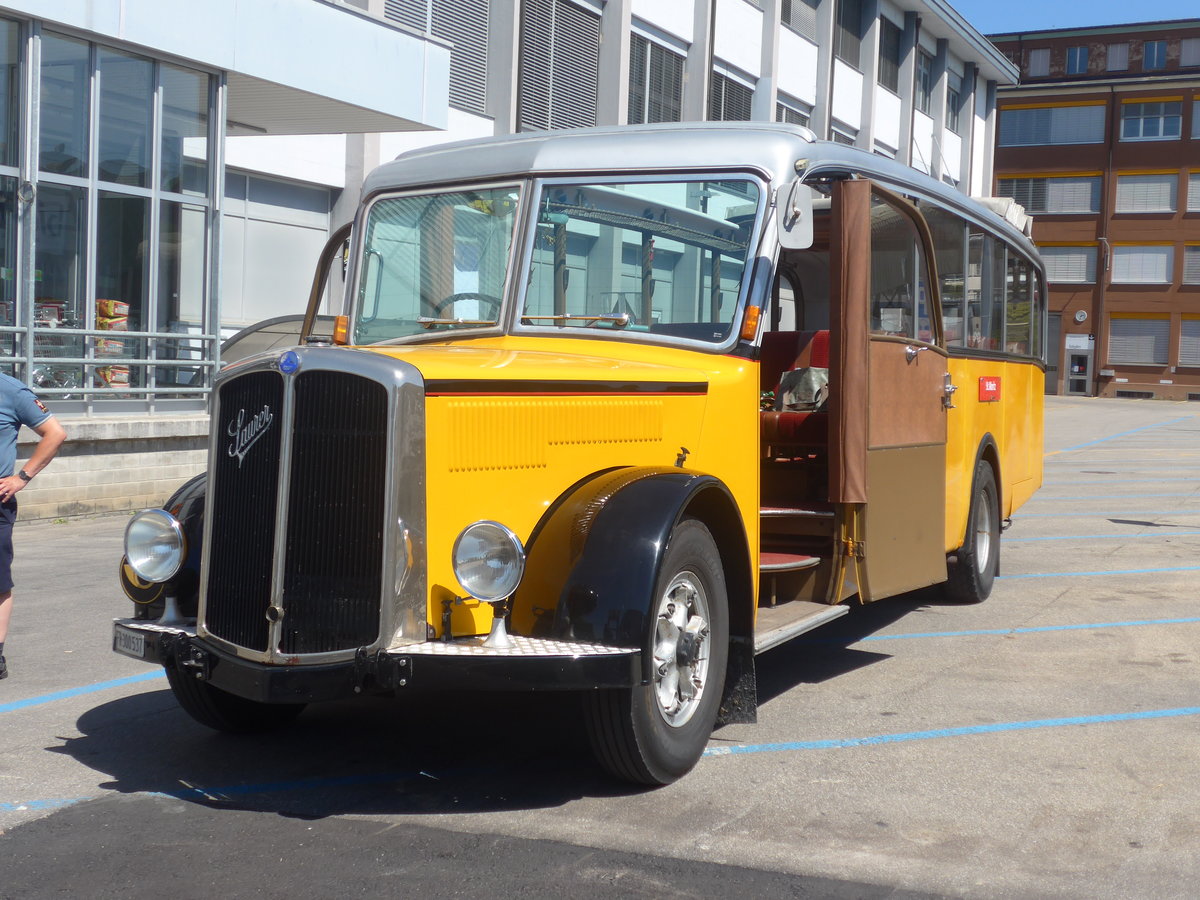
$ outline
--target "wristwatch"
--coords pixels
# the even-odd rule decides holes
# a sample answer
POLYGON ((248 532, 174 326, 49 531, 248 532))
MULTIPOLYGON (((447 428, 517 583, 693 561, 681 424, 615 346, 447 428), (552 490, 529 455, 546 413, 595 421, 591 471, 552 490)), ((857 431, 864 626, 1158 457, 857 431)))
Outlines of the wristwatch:
POLYGON ((18 471, 17 476, 27 483, 32 480, 33 476, 29 474, 22 468, 18 471))

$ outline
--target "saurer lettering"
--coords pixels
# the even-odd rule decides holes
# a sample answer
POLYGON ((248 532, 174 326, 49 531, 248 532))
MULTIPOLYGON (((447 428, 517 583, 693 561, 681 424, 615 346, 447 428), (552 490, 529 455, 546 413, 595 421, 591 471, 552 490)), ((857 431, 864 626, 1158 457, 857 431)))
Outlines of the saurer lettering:
POLYGON ((227 427, 227 435, 233 439, 228 447, 228 456, 237 458, 240 468, 245 456, 253 445, 269 428, 273 422, 273 415, 269 406, 265 405, 260 411, 247 420, 247 414, 244 408, 239 410, 236 416, 227 427))

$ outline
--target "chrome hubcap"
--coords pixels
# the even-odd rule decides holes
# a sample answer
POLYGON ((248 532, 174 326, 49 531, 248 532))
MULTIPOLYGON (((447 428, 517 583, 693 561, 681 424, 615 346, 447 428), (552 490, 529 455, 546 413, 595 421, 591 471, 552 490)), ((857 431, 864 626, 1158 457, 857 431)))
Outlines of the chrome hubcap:
POLYGON ((995 511, 992 507, 991 495, 984 491, 978 497, 977 517, 975 526, 976 560, 977 571, 981 574, 985 573, 990 562, 992 542, 994 538, 993 532, 996 515, 995 511))
POLYGON ((708 676, 710 651, 709 632, 709 603, 702 584, 692 572, 686 570, 676 575, 660 599, 657 615, 653 654, 655 672, 653 686, 660 714, 669 726, 678 727, 686 723, 696 711, 703 695, 708 676))

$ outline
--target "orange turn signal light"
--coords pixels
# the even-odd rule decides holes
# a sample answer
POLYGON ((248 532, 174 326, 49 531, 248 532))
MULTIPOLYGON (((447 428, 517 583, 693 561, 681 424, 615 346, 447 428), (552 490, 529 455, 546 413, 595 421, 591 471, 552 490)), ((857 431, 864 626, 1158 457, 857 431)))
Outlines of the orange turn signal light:
POLYGON ((747 308, 742 328, 739 336, 741 340, 749 341, 753 341, 757 334, 761 311, 761 307, 757 306, 751 306, 747 308))
POLYGON ((348 317, 344 315, 335 316, 332 342, 336 345, 344 345, 348 343, 348 317))

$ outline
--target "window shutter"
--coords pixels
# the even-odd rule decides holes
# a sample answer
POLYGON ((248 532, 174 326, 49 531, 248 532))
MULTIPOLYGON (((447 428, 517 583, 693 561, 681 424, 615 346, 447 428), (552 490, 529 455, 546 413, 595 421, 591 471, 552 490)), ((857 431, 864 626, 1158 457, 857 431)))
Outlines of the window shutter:
POLYGON ((1181 47, 1180 66, 1200 66, 1200 38, 1185 38, 1181 40, 1181 47))
POLYGON ((518 75, 518 129, 524 131, 595 125, 599 61, 599 16, 563 0, 527 0, 522 5, 519 70, 518 75))
POLYGON ((1050 49, 1048 48, 1030 50, 1029 56, 1028 75, 1032 77, 1048 76, 1049 72, 1050 49))
POLYGON ((487 65, 487 50, 489 30, 489 0, 435 0, 432 11, 432 29, 434 36, 451 41, 453 45, 451 52, 449 98, 451 105, 464 110, 481 113, 485 110, 487 65))
POLYGON ((1194 172, 1189 174, 1188 185, 1187 212, 1200 212, 1200 172, 1194 172))
POLYGON ((1108 363, 1143 365, 1163 365, 1167 364, 1170 323, 1169 319, 1137 319, 1115 318, 1110 320, 1108 363))
POLYGON ((784 25, 815 42, 817 41, 817 13, 821 0, 782 0, 782 7, 781 20, 784 25))
POLYGON ((1173 174, 1131 175, 1118 176, 1116 200, 1116 212, 1129 213, 1174 212, 1176 205, 1178 175, 1173 174))
POLYGON ((1062 144, 1101 143, 1103 139, 1105 112, 1104 106, 1079 106, 1029 109, 1002 109, 1000 117, 999 142, 1001 146, 1016 146, 1062 144))
POLYGON ((719 72, 714 72, 712 78, 712 87, 709 106, 709 119, 713 121, 749 121, 751 117, 752 89, 719 72))
POLYGON ((430 12, 429 7, 432 0, 385 0, 384 7, 384 15, 386 19, 392 20, 419 31, 428 33, 430 29, 430 12))
POLYGON ((1186 246, 1184 254, 1184 260, 1183 283, 1188 284, 1200 284, 1200 246, 1186 246))
POLYGON ((649 48, 648 99, 648 122, 669 122, 680 121, 682 113, 682 94, 684 57, 657 44, 651 44, 649 48))
POLYGON ((1155 284, 1170 283, 1173 265, 1173 248, 1169 246, 1118 246, 1113 248, 1112 283, 1155 284))
POLYGON ((1048 283, 1094 283, 1096 270, 1096 247, 1044 247, 1039 249, 1046 268, 1048 283))
POLYGON ((1117 44, 1109 44, 1107 48, 1107 69, 1110 71, 1124 71, 1128 69, 1128 63, 1129 43, 1119 43, 1117 44))
POLYGON ((1091 176, 1081 177, 1051 178, 1046 180, 1046 211, 1060 213, 1091 213, 1099 211, 1100 178, 1091 176))
POLYGON ((1185 366, 1200 366, 1200 319, 1190 319, 1186 318, 1181 321, 1181 330, 1179 360, 1179 364, 1185 366))
POLYGON ((649 42, 638 34, 632 34, 630 41, 628 120, 629 124, 640 124, 647 122, 645 113, 646 97, 647 59, 649 42))

